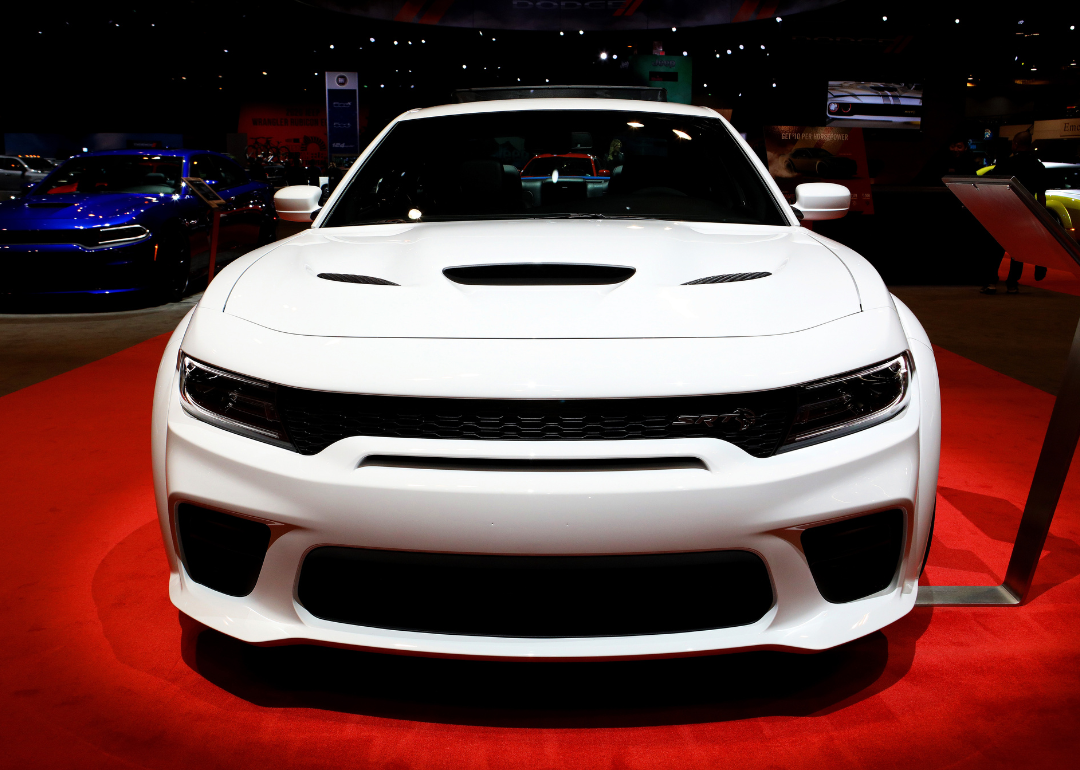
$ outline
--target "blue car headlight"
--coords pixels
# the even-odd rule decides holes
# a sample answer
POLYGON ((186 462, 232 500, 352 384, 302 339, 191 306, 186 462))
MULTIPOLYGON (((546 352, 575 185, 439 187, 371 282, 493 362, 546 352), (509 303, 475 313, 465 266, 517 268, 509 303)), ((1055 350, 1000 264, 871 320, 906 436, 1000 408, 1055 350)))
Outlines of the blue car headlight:
POLYGON ((148 238, 151 232, 142 225, 135 224, 112 227, 96 228, 97 237, 96 246, 111 246, 134 242, 148 238))

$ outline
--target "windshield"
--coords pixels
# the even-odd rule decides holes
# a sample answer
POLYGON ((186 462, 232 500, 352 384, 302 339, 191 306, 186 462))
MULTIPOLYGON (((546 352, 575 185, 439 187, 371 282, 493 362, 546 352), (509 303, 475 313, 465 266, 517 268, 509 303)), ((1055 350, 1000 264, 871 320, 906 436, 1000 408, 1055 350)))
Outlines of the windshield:
POLYGON ((21 158, 28 167, 35 171, 51 171, 54 167, 51 163, 43 158, 29 157, 21 158))
POLYGON ((1047 189, 1076 189, 1080 188, 1080 167, 1068 167, 1060 168, 1048 168, 1046 173, 1047 189))
POLYGON ((433 221, 506 218, 619 217, 780 225, 788 224, 765 182, 719 119, 639 112, 600 110, 536 110, 486 113, 405 120, 395 126, 366 160, 336 203, 323 226, 341 226, 417 220, 433 221), (590 154, 610 176, 554 175, 560 162, 590 163, 589 158, 539 157, 590 154), (554 167, 533 179, 533 165, 542 161, 554 167))
POLYGON ((180 192, 182 157, 145 156, 107 156, 74 158, 65 162, 36 189, 36 194, 81 193, 140 193, 159 194, 176 193, 180 192))

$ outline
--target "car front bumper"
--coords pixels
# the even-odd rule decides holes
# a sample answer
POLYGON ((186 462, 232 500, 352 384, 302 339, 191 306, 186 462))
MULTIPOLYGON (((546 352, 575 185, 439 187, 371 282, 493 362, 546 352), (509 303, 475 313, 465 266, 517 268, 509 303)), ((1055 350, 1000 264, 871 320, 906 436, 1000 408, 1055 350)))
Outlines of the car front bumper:
POLYGON ((162 531, 171 562, 170 598, 182 612, 208 626, 252 644, 319 643, 399 653, 459 657, 567 660, 689 655, 750 648, 821 650, 864 636, 904 616, 914 605, 924 542, 934 497, 920 494, 920 382, 915 374, 909 406, 892 420, 861 432, 766 459, 758 459, 725 442, 709 439, 561 442, 507 442, 355 437, 342 440, 316 455, 305 456, 229 433, 190 417, 182 408, 174 378, 168 404, 163 487, 158 490, 162 531), (522 638, 424 633, 357 626, 315 618, 299 601, 297 587, 302 561, 313 548, 328 545, 417 552, 520 555, 653 554, 739 549, 757 553, 767 565, 775 602, 761 619, 749 625, 713 630, 633 636, 569 638, 522 638), (800 532, 809 525, 889 509, 903 510, 904 536, 899 565, 889 587, 869 597, 842 604, 828 603, 818 590, 800 545, 800 532), (270 522, 273 534, 254 590, 244 598, 224 595, 192 580, 178 556, 175 514, 183 502, 270 522), (359 466, 368 455, 435 456, 447 458, 547 459, 699 457, 705 469, 578 472, 441 470, 359 466))
POLYGON ((106 294, 137 290, 149 287, 153 283, 156 254, 154 241, 148 238, 140 242, 112 247, 89 249, 72 244, 0 245, 0 263, 4 264, 0 276, 0 295, 61 294, 65 293, 106 294))

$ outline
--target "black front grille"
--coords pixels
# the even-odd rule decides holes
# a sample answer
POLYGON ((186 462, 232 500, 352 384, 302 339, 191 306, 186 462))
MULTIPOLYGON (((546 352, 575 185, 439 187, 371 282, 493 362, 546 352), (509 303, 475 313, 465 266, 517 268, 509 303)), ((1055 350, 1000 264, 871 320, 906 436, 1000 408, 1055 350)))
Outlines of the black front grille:
POLYGON ((100 236, 97 230, 93 228, 86 229, 44 230, 14 230, 4 229, 0 230, 0 245, 35 245, 58 244, 76 244, 88 247, 96 247, 99 242, 100 236))
POLYGON ((795 407, 795 390, 787 389, 746 394, 638 399, 552 400, 448 399, 339 394, 280 388, 278 406, 288 434, 301 454, 315 454, 340 439, 352 436, 368 436, 441 439, 518 440, 610 440, 687 438, 706 437, 728 441, 758 458, 772 455, 786 435, 795 407))
POLYGON ((590 637, 675 633, 748 625, 762 618, 773 604, 772 586, 763 560, 748 551, 719 551, 683 554, 579 556, 512 556, 437 554, 322 546, 310 552, 303 562, 298 588, 299 602, 315 616, 327 620, 370 627, 434 633, 510 637, 590 637))

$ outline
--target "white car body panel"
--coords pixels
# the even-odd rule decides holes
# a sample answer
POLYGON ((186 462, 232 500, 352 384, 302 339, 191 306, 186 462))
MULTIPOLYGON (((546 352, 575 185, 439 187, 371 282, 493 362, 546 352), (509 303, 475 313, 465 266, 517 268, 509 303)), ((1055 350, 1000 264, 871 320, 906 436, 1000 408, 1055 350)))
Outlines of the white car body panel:
MULTIPOLYGON (((314 229, 246 255, 224 269, 175 332, 159 368, 152 429, 155 494, 171 570, 170 599, 183 612, 212 628, 254 644, 311 642, 407 654, 564 660, 688 655, 749 648, 821 650, 864 636, 900 618, 914 606, 923 551, 934 507, 940 439, 940 410, 936 368, 927 334, 907 308, 893 299, 870 264, 846 247, 799 228, 785 203, 791 227, 636 221, 455 222, 314 229), (710 438, 585 441, 496 441, 353 436, 307 456, 223 430, 191 416, 181 404, 177 363, 181 349, 192 358, 257 379, 308 390, 444 398, 646 398, 770 390, 826 378, 910 352, 914 364, 908 405, 892 419, 862 431, 771 457, 757 458, 729 443, 710 438), (309 549, 324 545, 448 553, 573 555, 672 553, 731 549, 750 550, 765 559, 776 600, 765 616, 750 625, 695 632, 595 638, 514 638, 409 632, 357 626, 317 619, 296 598, 300 563, 309 549), (905 543, 894 581, 878 594, 844 604, 829 604, 818 591, 798 541, 802 527, 897 507, 905 513, 905 543), (226 596, 192 580, 179 560, 174 515, 181 501, 270 522, 273 535, 255 590, 245 597, 226 596), (454 285, 440 273, 447 266, 499 262, 570 261, 634 266, 634 278, 612 286, 483 287, 454 285), (606 472, 497 472, 359 466, 367 455, 497 459, 700 458, 705 468, 606 472), (769 278, 730 284, 681 286, 687 280, 720 273, 770 271, 769 278), (318 272, 362 273, 401 283, 396 287, 336 283, 316 278, 318 272)), ((401 121, 429 115, 530 108, 543 101, 565 108, 614 109, 612 100, 530 100, 446 106, 406 114, 401 121)), ((698 115, 712 112, 682 105, 630 102, 618 108, 698 115)))
POLYGON ((314 230, 280 248, 271 259, 260 260, 237 281, 224 312, 276 331, 318 337, 431 338, 619 338, 764 336, 803 330, 859 311, 858 293, 843 263, 800 228, 643 221, 597 221, 526 220, 365 226, 314 230), (441 273, 446 267, 514 262, 562 262, 568 253, 581 262, 616 265, 632 264, 638 272, 625 283, 595 286, 471 286, 454 283, 441 273), (680 285, 706 276, 757 271, 773 273, 767 278, 728 284, 680 285), (391 281, 401 286, 362 285, 319 279, 319 273, 359 274, 391 281))

